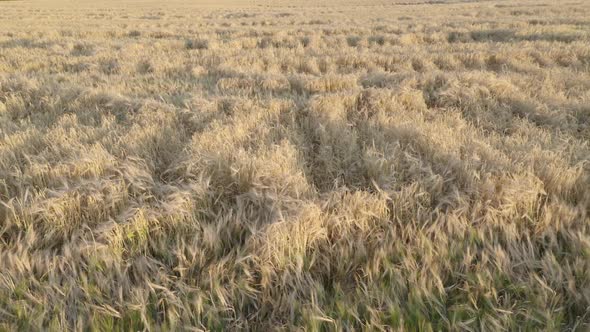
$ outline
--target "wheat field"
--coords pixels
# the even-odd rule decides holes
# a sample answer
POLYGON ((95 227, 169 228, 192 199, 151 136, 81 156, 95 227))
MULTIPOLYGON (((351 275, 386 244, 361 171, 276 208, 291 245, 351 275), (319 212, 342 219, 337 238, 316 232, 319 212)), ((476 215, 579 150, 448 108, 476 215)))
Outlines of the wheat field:
POLYGON ((590 1, 510 0, 475 1, 297 0, 150 1, 152 0, 0 1, 0 331, 198 331, 202 330, 411 331, 584 331, 590 328, 590 1))

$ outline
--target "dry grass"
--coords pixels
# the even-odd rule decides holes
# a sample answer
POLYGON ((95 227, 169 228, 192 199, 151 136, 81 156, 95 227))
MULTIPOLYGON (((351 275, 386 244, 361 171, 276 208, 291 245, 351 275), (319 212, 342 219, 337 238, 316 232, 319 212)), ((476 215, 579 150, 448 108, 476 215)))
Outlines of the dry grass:
POLYGON ((351 0, 202 3, 141 1, 52 2, 3 2, 0 6, 0 330, 299 330, 588 330, 590 321, 590 2, 526 1, 369 1, 351 0))

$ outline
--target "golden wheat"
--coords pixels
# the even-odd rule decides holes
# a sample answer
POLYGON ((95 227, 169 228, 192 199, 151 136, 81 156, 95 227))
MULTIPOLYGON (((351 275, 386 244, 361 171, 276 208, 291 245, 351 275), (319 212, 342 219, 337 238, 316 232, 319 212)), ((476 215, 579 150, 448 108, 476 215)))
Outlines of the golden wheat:
POLYGON ((590 322, 590 2, 492 0, 488 1, 271 0, 177 1, 50 1, 44 2, 9 1, 0 3, 0 330, 401 330, 410 331, 587 330, 590 322))

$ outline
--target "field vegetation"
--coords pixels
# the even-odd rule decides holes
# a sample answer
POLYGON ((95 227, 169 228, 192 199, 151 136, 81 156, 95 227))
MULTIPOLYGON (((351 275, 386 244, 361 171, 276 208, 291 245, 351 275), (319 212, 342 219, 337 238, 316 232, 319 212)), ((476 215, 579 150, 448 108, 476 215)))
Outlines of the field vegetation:
POLYGON ((449 1, 321 0, 127 1, 1 1, 0 5, 0 331, 71 330, 308 330, 491 331, 588 330, 590 322, 590 1, 449 1))

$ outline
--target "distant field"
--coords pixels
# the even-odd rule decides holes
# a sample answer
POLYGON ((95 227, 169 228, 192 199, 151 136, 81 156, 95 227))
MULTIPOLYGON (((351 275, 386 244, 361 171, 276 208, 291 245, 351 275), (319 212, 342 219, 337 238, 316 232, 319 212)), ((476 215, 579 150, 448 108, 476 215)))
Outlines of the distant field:
POLYGON ((388 1, 382 0, 269 1, 50 1, 0 2, 0 331, 177 330, 310 330, 491 331, 590 330, 590 1, 388 1))

